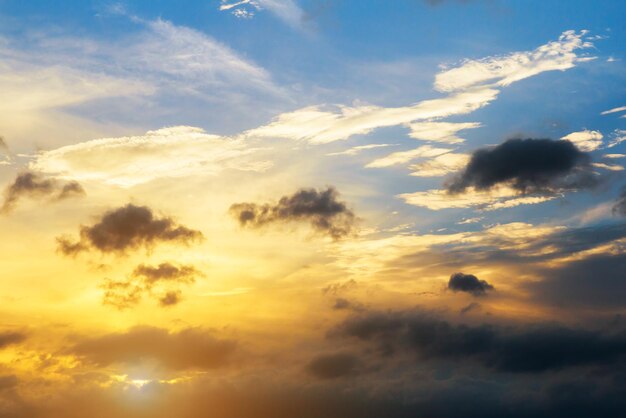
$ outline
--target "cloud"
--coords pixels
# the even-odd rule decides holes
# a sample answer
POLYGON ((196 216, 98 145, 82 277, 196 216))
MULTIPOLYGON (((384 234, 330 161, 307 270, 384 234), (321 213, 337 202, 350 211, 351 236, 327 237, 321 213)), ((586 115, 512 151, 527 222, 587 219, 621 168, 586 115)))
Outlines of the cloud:
POLYGON ((456 273, 451 275, 448 284, 448 289, 449 289, 455 292, 464 292, 472 294, 474 296, 484 296, 489 291, 494 290, 494 287, 484 280, 480 280, 475 276, 470 274, 456 273))
POLYGON ((291 0, 221 0, 220 11, 229 11, 235 16, 239 18, 252 18, 256 12, 266 9, 285 23, 293 28, 302 30, 304 21, 304 13, 295 1, 291 0))
POLYGON ((450 92, 469 89, 478 86, 504 87, 516 82, 539 74, 543 72, 558 70, 563 71, 574 67, 577 63, 587 59, 581 59, 576 54, 575 50, 591 48, 592 44, 582 38, 588 31, 582 31, 578 34, 574 31, 566 31, 555 41, 543 45, 532 51, 516 52, 500 57, 491 57, 478 60, 465 60, 458 67, 440 72, 435 78, 435 89, 444 92, 450 92))
POLYGON ((182 291, 178 288, 183 285, 192 285, 196 278, 203 274, 191 265, 177 265, 167 262, 154 266, 141 264, 135 268, 128 279, 124 281, 116 281, 107 279, 99 286, 104 290, 103 299, 103 304, 113 306, 121 310, 133 307, 140 303, 142 297, 146 295, 156 298, 162 307, 177 305, 182 299, 182 291))
POLYGON ((334 239, 344 238, 355 233, 357 219, 354 213, 348 208, 346 203, 338 200, 339 194, 335 188, 329 187, 324 190, 308 189, 300 189, 292 195, 284 196, 275 204, 238 203, 231 205, 229 211, 238 221, 242 227, 257 228, 273 223, 296 222, 308 222, 316 232, 329 236, 334 239))
POLYGON ((470 156, 465 154, 460 154, 452 152, 449 152, 419 163, 413 164, 409 167, 412 171, 410 176, 423 177, 440 177, 460 170, 469 163, 470 156))
POLYGON ((358 154, 362 151, 372 149, 385 147, 397 145, 398 144, 367 144, 369 145, 356 146, 343 151, 332 153, 326 155, 329 156, 350 155, 350 156, 358 154))
POLYGON ((216 175, 227 169, 247 171, 263 171, 270 167, 271 163, 267 161, 261 161, 254 155, 258 150, 246 142, 208 134, 203 129, 183 126, 148 131, 145 135, 137 136, 98 139, 67 146, 39 154, 31 164, 32 169, 42 172, 71 177, 81 181, 98 181, 123 187, 129 187, 165 177, 177 177, 190 176, 195 174, 216 175))
POLYGON ((10 331, 4 331, 0 333, 0 350, 8 346, 21 343, 26 339, 26 335, 20 332, 10 331))
POLYGON ((619 196, 615 204, 612 209, 614 214, 624 216, 626 216, 626 187, 624 187, 621 191, 619 196))
POLYGON ((348 353, 334 353, 316 356, 306 367, 307 372, 316 377, 322 379, 336 379, 342 377, 355 375, 360 362, 355 355, 348 353))
POLYGON ((583 130, 583 131, 571 133, 561 138, 563 140, 567 140, 573 143, 576 147, 582 151, 586 152, 590 152, 601 148, 602 144, 603 135, 598 131, 583 130))
POLYGON ((236 341, 217 339, 211 331, 195 328, 184 329, 180 331, 174 332, 159 328, 146 326, 139 326, 122 333, 112 333, 97 337, 87 337, 66 350, 67 354, 72 354, 87 362, 92 363, 100 367, 106 367, 112 365, 127 365, 136 367, 141 364, 150 361, 157 362, 156 367, 171 370, 209 370, 225 366, 231 360, 236 348, 236 341))
MULTIPOLYGON (((393 350, 403 350, 417 355, 421 362, 442 360, 457 365, 474 363, 498 372, 532 374, 578 367, 613 364, 624 357, 626 346, 626 332, 613 333, 565 327, 561 325, 545 325, 541 324, 516 327, 501 327, 489 324, 475 325, 458 325, 415 311, 402 312, 373 312, 349 318, 330 333, 331 337, 351 338, 373 347, 387 347, 393 350)), ((386 356, 391 351, 385 350, 386 356)))
POLYGON ((612 109, 601 112, 601 115, 605 115, 609 114, 622 112, 626 111, 626 106, 622 106, 620 107, 612 108, 612 109))
POLYGON ((482 126, 480 123, 471 122, 467 123, 435 122, 419 122, 409 124, 410 131, 409 136, 412 138, 420 140, 451 144, 457 144, 465 141, 457 135, 459 131, 478 128, 482 126))
POLYGON ((469 163, 465 168, 448 186, 448 192, 453 193, 463 193, 471 186, 479 190, 488 190, 499 184, 505 184, 522 193, 551 192, 593 187, 598 181, 590 167, 590 159, 588 155, 580 151, 570 141, 555 141, 547 139, 510 139, 499 145, 492 148, 479 149, 473 153, 469 163))
POLYGON ((62 182, 54 178, 48 178, 39 173, 30 171, 25 171, 17 175, 13 183, 8 186, 4 192, 4 202, 0 210, 4 213, 8 213, 14 209, 18 201, 24 197, 39 198, 48 197, 53 201, 63 200, 67 198, 85 195, 85 191, 77 181, 62 182))
POLYGON ((406 163, 415 159, 420 158, 436 157, 451 152, 451 149, 441 148, 436 148, 429 145, 425 145, 415 149, 393 153, 375 160, 366 165, 366 168, 383 168, 406 163))
POLYGON ((95 250, 105 253, 123 254, 128 251, 143 247, 148 249, 161 242, 170 242, 186 244, 203 239, 202 233, 178 224, 171 218, 167 217, 160 218, 154 214, 150 208, 145 206, 128 205, 105 212, 97 223, 93 225, 80 227, 80 239, 74 243, 65 237, 57 238, 59 250, 66 255, 73 255, 82 251, 95 250))
POLYGON ((626 141, 626 130, 617 129, 613 132, 612 137, 612 139, 607 146, 607 148, 611 148, 625 141, 626 141))

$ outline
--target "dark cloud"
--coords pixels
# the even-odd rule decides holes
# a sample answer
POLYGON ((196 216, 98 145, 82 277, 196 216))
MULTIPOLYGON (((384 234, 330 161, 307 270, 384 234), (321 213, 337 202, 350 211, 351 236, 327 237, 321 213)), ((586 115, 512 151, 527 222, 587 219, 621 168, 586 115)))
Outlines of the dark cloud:
POLYGON ((275 204, 238 203, 231 205, 229 212, 236 218, 242 227, 257 228, 275 223, 292 222, 308 222, 316 232, 327 235, 335 239, 339 239, 354 234, 357 220, 356 216, 347 206, 345 202, 339 201, 339 193, 331 186, 324 190, 308 189, 301 189, 292 195, 283 197, 275 204))
POLYGON ((626 216, 626 187, 622 188, 622 189, 618 199, 613 207, 613 214, 622 216, 626 216))
POLYGON ((318 378, 325 379, 333 379, 353 375, 357 373, 357 369, 359 365, 359 360, 355 355, 348 353, 334 353, 317 356, 306 366, 306 370, 312 375, 318 378))
POLYGON ((97 250, 103 253, 110 253, 123 254, 128 251, 144 247, 149 249, 156 244, 162 242, 173 242, 185 244, 203 239, 201 232, 177 224, 171 217, 157 217, 149 207, 129 204, 128 205, 106 212, 97 223, 91 226, 80 226, 80 239, 74 242, 65 237, 57 238, 58 248, 61 252, 67 255, 73 255, 85 250, 97 250))
POLYGON ((100 287, 104 290, 103 304, 113 306, 121 310, 133 307, 139 304, 144 295, 152 296, 157 298, 160 306, 164 307, 176 305, 182 300, 182 292, 179 286, 193 284, 196 277, 201 276, 201 272, 191 265, 177 265, 167 262, 155 266, 141 264, 135 268, 128 279, 124 281, 114 281, 106 278, 100 287), (161 296, 155 296, 155 293, 161 293, 161 296))
POLYGON ((468 164, 463 171, 456 176, 447 187, 450 193, 463 193, 469 186, 481 190, 487 190, 499 184, 506 184, 523 193, 550 193, 558 191, 579 189, 592 187, 598 184, 598 179, 591 168, 589 155, 581 151, 571 142, 564 140, 536 139, 510 139, 497 146, 478 150, 474 152, 468 164))
POLYGON ((1 150, 8 154, 9 152, 9 148, 7 143, 4 137, 2 136, 0 136, 0 150, 1 150))
POLYGON ((159 302, 162 307, 172 306, 177 304, 181 301, 182 295, 183 294, 179 291, 167 291, 159 300, 159 302))
POLYGON ((461 309, 459 312, 461 315, 466 314, 473 311, 481 309, 481 305, 479 303, 473 302, 462 308, 461 309))
POLYGON ((388 312, 384 313, 370 313, 349 319, 332 332, 331 336, 350 337, 383 348, 382 353, 389 353, 398 350, 405 350, 415 354, 423 361, 433 361, 444 360, 450 364, 478 364, 490 370, 512 373, 536 373, 559 370, 574 367, 614 364, 623 360, 626 355, 626 331, 611 333, 570 328, 558 325, 540 325, 521 327, 503 327, 485 324, 473 326, 467 325, 458 325, 417 312, 388 312))
POLYGON ((591 256, 581 260, 575 260, 553 268, 542 268, 537 270, 537 274, 541 277, 540 281, 532 282, 526 285, 526 289, 531 292, 535 300, 554 306, 560 307, 579 308, 583 307, 607 310, 626 307, 626 254, 600 254, 591 256))
POLYGON ((20 332, 12 331, 5 331, 0 333, 0 349, 4 348, 10 345, 18 344, 22 342, 26 339, 26 335, 20 332))
POLYGON ((28 171, 18 174, 14 182, 7 187, 4 192, 4 202, 1 211, 7 213, 13 210, 19 200, 24 197, 39 198, 47 197, 53 200, 62 200, 67 198, 85 195, 85 191, 80 184, 74 181, 64 183, 56 179, 51 178, 47 178, 38 173, 28 171))
POLYGON ((114 365, 130 365, 135 366, 147 361, 156 361, 159 367, 172 370, 200 370, 213 369, 225 366, 231 360, 236 348, 236 341, 217 339, 210 331, 193 328, 175 332, 153 327, 136 327, 126 332, 109 334, 99 337, 87 338, 67 350, 68 354, 76 355, 84 361, 103 367, 114 365))
POLYGON ((344 298, 337 298, 333 306, 333 309, 339 310, 346 309, 350 308, 352 305, 350 301, 344 298))
POLYGON ((326 295, 336 295, 344 293, 353 290, 358 287, 358 283, 353 279, 349 279, 348 281, 342 282, 329 284, 329 285, 322 289, 322 293, 326 295))
POLYGON ((158 266, 151 266, 142 264, 136 267, 132 274, 134 277, 143 278, 144 283, 147 285, 152 285, 159 281, 170 281, 182 283, 192 283, 195 281, 195 277, 203 274, 191 265, 175 265, 168 262, 159 264, 158 266))
POLYGON ((448 284, 448 289, 449 289, 455 292, 464 292, 469 293, 475 296, 484 296, 489 291, 494 290, 494 287, 484 280, 479 280, 476 276, 469 274, 455 273, 451 275, 448 284))

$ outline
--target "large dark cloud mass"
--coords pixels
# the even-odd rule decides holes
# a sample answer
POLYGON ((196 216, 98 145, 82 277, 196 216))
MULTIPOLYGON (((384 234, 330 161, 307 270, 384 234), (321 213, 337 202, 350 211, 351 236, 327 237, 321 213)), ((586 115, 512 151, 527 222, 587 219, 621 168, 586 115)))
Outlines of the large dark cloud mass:
POLYGON ((558 325, 539 325, 513 328, 490 325, 458 325, 420 313, 412 312, 394 312, 380 313, 374 312, 352 318, 340 325, 331 335, 349 337, 377 346, 387 353, 391 350, 406 350, 413 353, 423 360, 443 360, 466 364, 474 363, 495 371, 513 373, 537 373, 574 367, 612 364, 623 360, 626 355, 626 331, 612 333, 570 328, 558 325))
POLYGON ((338 239, 350 235, 354 232, 357 219, 354 213, 348 208, 346 203, 338 200, 340 195, 335 188, 329 186, 326 190, 306 189, 301 189, 292 195, 284 196, 275 204, 237 203, 230 206, 230 212, 243 227, 256 228, 274 223, 289 222, 308 222, 316 232, 338 239))
POLYGON ((73 255, 79 252, 89 250, 95 250, 105 253, 123 254, 128 251, 142 247, 149 248, 160 242, 173 242, 185 244, 203 239, 202 233, 178 224, 170 217, 157 217, 149 207, 129 204, 128 205, 106 212, 96 224, 89 226, 80 226, 80 241, 73 242, 65 237, 58 238, 59 250, 66 255, 73 255))
POLYGON ((235 341, 218 339, 210 331, 192 328, 174 332, 159 328, 151 327, 136 327, 126 332, 109 334, 100 337, 86 338, 68 349, 66 353, 76 355, 85 361, 104 367, 114 364, 131 365, 135 366, 147 361, 156 361, 159 367, 174 370, 198 369, 212 369, 224 366, 229 362, 237 346, 235 341))
POLYGON ((29 171, 25 171, 17 175, 16 179, 4 190, 4 200, 1 211, 5 213, 9 212, 14 209, 18 201, 24 197, 38 198, 47 197, 53 200, 61 200, 72 197, 81 196, 86 193, 80 184, 74 181, 66 182, 62 182, 56 179, 43 177, 41 174, 29 171))
POLYGON ((469 293, 475 296, 481 296, 485 295, 487 291, 494 290, 494 287, 484 280, 480 280, 475 276, 470 274, 456 273, 450 276, 447 288, 455 292, 464 292, 469 293))
POLYGON ((499 184, 506 184, 523 193, 544 192, 551 192, 593 187, 598 181, 591 167, 589 155, 581 151, 571 142, 564 140, 536 139, 510 139, 495 147, 480 149, 474 152, 469 162, 463 171, 457 175, 448 186, 448 191, 452 193, 462 193, 469 187, 473 187, 479 190, 487 190, 499 184))

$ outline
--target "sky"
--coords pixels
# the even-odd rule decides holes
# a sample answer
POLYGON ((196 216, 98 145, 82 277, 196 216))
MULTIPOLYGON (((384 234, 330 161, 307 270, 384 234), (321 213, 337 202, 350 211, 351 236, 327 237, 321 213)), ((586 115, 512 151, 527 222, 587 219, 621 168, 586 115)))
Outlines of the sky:
POLYGON ((416 417, 622 417, 626 408, 626 28, 626 4, 620 0, 522 1, 492 0, 330 0, 30 1, 0 0, 0 278, 0 418, 115 417, 315 418, 416 417))

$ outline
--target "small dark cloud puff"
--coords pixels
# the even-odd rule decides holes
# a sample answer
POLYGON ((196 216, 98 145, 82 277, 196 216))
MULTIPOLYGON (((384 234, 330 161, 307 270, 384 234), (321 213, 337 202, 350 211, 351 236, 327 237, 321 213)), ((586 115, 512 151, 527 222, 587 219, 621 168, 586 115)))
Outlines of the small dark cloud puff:
POLYGON ((626 187, 623 187, 617 200, 612 210, 614 215, 626 216, 626 187))
POLYGON ((354 355, 349 353, 335 353, 331 354, 326 354, 317 356, 308 363, 306 367, 306 371, 313 376, 322 379, 334 379, 357 374, 360 363, 358 358, 354 355))
POLYGON ((469 293, 475 296, 484 296, 489 291, 494 290, 494 287, 484 280, 479 280, 475 275, 460 273, 451 274, 448 284, 448 289, 449 289, 455 292, 464 292, 469 293))
POLYGON ((334 187, 329 187, 324 190, 308 189, 301 189, 289 196, 283 196, 276 204, 238 203, 231 205, 229 211, 238 221, 242 227, 259 228, 274 223, 297 222, 308 222, 316 232, 338 239, 353 235, 356 227, 357 217, 347 206, 346 202, 339 201, 339 194, 334 187))
POLYGON ((468 164, 447 186, 448 193, 464 193, 468 187, 473 187, 479 190, 488 190, 499 184, 507 184, 522 193, 553 193, 558 191, 584 189, 596 186, 599 181, 590 164, 590 157, 587 153, 580 151, 571 141, 561 140, 539 139, 510 139, 499 145, 492 147, 480 149, 474 152, 468 164))
POLYGON ((141 264, 135 268, 128 279, 124 281, 114 281, 106 278, 100 287, 104 290, 103 304, 112 306, 121 310, 133 307, 140 303, 142 298, 146 295, 157 299, 160 306, 165 307, 174 306, 182 300, 182 293, 180 286, 194 283, 197 276, 202 276, 201 272, 191 265, 177 265, 167 262, 154 266, 141 264))
POLYGON ((68 198, 86 195, 85 192, 80 184, 74 181, 66 182, 65 183, 53 178, 48 178, 38 173, 26 171, 17 175, 14 181, 4 190, 4 201, 1 210, 4 214, 13 210, 20 199, 24 197, 37 198, 49 198, 53 201, 63 200, 68 198))
POLYGON ((18 344, 22 342, 26 339, 26 335, 24 333, 15 331, 5 331, 0 333, 0 349, 4 348, 11 345, 18 344))
POLYGON ((166 242, 173 242, 185 244, 203 239, 202 233, 178 224, 170 217, 157 217, 150 208, 145 206, 128 205, 111 210, 103 214, 98 222, 93 225, 80 227, 80 238, 77 242, 64 237, 57 238, 59 251, 66 255, 74 255, 82 251, 95 250, 105 253, 123 254, 129 251, 144 247, 149 249, 157 243, 166 242))

